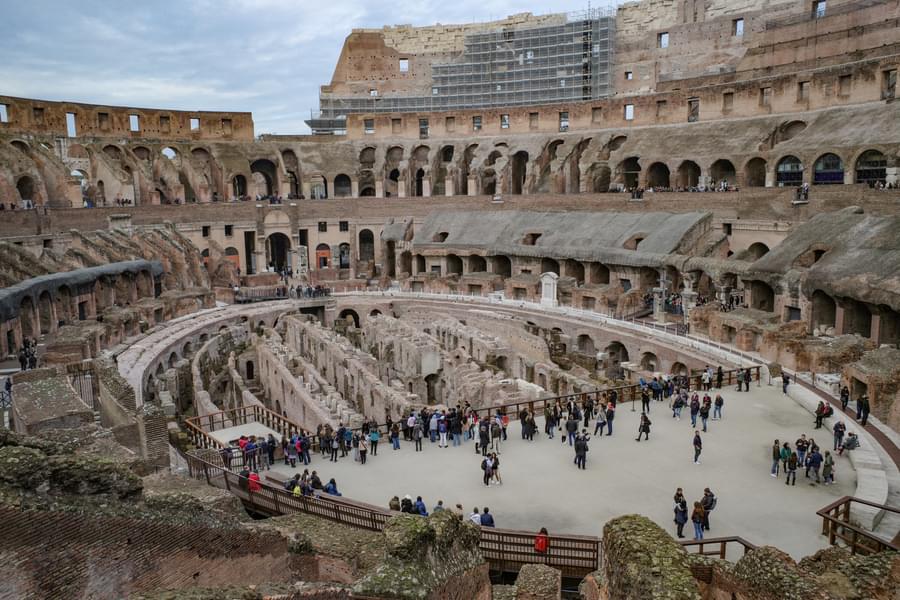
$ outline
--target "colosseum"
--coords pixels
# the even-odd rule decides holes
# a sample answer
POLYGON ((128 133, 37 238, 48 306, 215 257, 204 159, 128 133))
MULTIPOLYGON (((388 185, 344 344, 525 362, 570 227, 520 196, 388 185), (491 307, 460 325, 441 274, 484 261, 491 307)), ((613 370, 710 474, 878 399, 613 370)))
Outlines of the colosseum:
POLYGON ((608 600, 890 600, 900 598, 900 359, 900 0, 640 0, 576 13, 516 14, 490 22, 351 29, 302 134, 258 132, 252 113, 125 107, 0 95, 0 559, 0 600, 36 599, 608 600))

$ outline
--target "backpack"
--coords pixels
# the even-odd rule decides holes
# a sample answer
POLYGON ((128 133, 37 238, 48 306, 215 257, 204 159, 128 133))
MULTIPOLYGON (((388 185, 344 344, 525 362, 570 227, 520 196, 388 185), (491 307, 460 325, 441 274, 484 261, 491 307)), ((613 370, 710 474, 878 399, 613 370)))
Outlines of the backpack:
POLYGON ((711 511, 715 509, 717 504, 717 497, 713 496, 709 506, 708 511, 711 511))

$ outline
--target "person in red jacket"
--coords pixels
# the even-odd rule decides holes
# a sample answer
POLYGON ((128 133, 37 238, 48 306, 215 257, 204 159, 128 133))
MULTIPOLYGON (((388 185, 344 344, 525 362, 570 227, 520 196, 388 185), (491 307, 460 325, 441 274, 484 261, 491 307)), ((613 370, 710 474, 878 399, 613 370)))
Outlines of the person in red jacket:
POLYGON ((248 488, 251 493, 261 491, 262 487, 261 488, 260 478, 259 474, 254 470, 249 476, 249 483, 248 488))
POLYGON ((548 532, 546 528, 541 528, 534 541, 534 549, 536 553, 543 554, 547 554, 549 546, 549 536, 548 532))

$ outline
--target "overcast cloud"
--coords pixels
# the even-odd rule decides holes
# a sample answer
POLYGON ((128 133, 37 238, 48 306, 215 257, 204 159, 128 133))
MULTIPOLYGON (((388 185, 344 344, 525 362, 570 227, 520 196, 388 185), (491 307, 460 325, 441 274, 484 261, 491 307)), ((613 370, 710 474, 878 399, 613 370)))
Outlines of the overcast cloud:
POLYGON ((588 3, 577 0, 551 0, 540 5, 528 0, 396 0, 389 2, 350 0, 165 0, 136 3, 93 0, 31 0, 5 2, 2 20, 4 33, 0 38, 0 95, 141 107, 195 110, 253 111, 256 133, 299 133, 308 131, 303 121, 318 104, 318 86, 329 82, 344 39, 353 28, 409 23, 419 25, 483 21, 528 11, 538 14, 583 10, 588 3))

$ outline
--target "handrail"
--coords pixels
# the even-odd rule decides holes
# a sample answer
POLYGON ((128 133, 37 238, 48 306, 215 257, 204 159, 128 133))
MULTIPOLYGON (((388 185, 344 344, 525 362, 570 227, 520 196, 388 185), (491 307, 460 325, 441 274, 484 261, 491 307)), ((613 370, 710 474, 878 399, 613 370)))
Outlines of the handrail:
POLYGON ((851 522, 851 509, 853 502, 900 515, 900 509, 858 498, 849 496, 845 496, 818 510, 816 514, 823 518, 822 534, 828 536, 830 545, 835 545, 838 539, 846 543, 849 547, 851 554, 861 554, 866 555, 888 550, 900 551, 900 540, 887 541, 851 522))
POLYGON ((726 536, 724 537, 707 538, 700 540, 679 540, 680 545, 688 551, 693 548, 697 548, 696 554, 707 556, 716 556, 722 560, 726 560, 728 544, 736 544, 741 546, 744 554, 757 547, 740 536, 726 536), (712 550, 706 550, 705 546, 718 546, 712 550))
MULTIPOLYGON (((224 489, 236 496, 252 511, 273 516, 302 513, 310 514, 352 527, 382 532, 389 517, 399 513, 340 497, 324 495, 318 497, 298 496, 260 480, 258 491, 249 491, 249 480, 222 466, 211 463, 194 454, 179 452, 187 463, 190 477, 206 481, 210 485, 224 489)), ((562 570, 563 576, 580 578, 598 569, 601 562, 601 541, 599 537, 575 535, 549 535, 548 551, 540 554, 534 550, 535 532, 480 527, 480 546, 483 555, 494 571, 518 571, 522 565, 536 563, 544 564, 562 570)))

